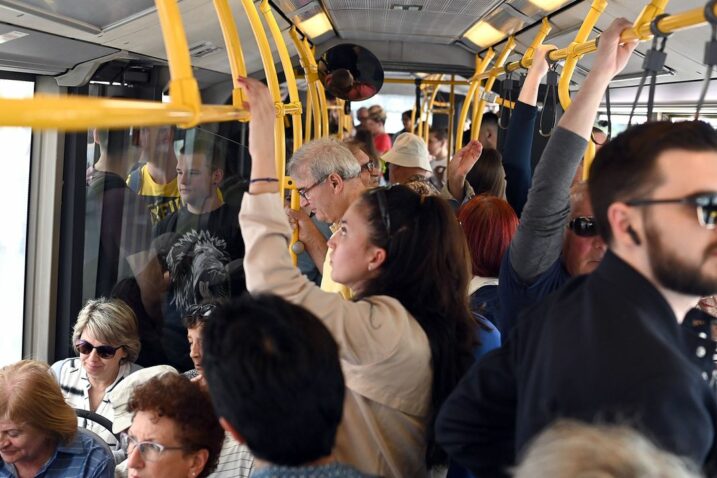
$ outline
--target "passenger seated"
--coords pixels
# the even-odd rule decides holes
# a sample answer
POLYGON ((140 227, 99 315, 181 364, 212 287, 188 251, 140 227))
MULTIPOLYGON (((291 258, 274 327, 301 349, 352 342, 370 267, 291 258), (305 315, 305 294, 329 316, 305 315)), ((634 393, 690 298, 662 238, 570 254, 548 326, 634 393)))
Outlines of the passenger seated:
MULTIPOLYGON (((250 143, 253 181, 243 203, 240 220, 247 247, 245 266, 248 288, 252 293, 271 292, 306 308, 322 320, 339 344, 340 357, 348 388, 343 419, 337 434, 336 458, 367 473, 391 477, 399 476, 426 477, 429 467, 446 462, 444 454, 433 443, 433 418, 444 398, 455 385, 472 361, 472 320, 467 302, 469 275, 467 246, 455 216, 447 202, 436 197, 422 197, 403 187, 377 188, 364 192, 343 214, 338 232, 329 240, 332 279, 351 288, 356 293, 353 301, 322 291, 304 277, 292 264, 287 250, 291 232, 278 194, 277 173, 274 161, 274 106, 266 87, 254 79, 240 79, 241 85, 246 90, 252 116, 250 143)), ((472 165, 478 156, 463 159, 472 165)))
POLYGON ((216 467, 224 437, 224 433, 214 412, 209 395, 197 385, 182 376, 171 373, 166 373, 137 386, 127 405, 128 411, 134 415, 128 433, 122 435, 122 445, 128 456, 127 465, 131 478, 207 478, 216 467))
POLYGON ((312 314, 301 307, 290 304, 276 296, 262 295, 255 298, 246 295, 242 299, 216 308, 206 326, 204 349, 206 377, 222 426, 240 442, 245 443, 261 462, 252 474, 252 478, 289 477, 360 477, 367 476, 347 465, 337 462, 332 453, 337 429, 342 417, 345 389, 336 343, 328 329, 312 314))
POLYGON ((633 429, 626 426, 604 425, 590 425, 570 420, 561 420, 545 430, 531 444, 521 462, 513 472, 513 478, 531 478, 540 477, 563 478, 585 477, 616 478, 628 477, 635 478, 697 478, 702 476, 691 463, 677 456, 659 449, 645 437, 633 429))
MULTIPOLYGON (((140 349, 136 317, 130 308, 121 300, 100 298, 88 301, 80 312, 72 334, 73 348, 80 356, 66 359, 54 363, 51 369, 61 388, 67 402, 71 407, 97 413, 110 421, 114 421, 114 412, 110 397, 110 393, 125 377, 142 368, 134 363, 139 353, 140 349)), ((112 446, 116 445, 117 441, 110 431, 97 423, 83 418, 77 418, 79 425, 94 432, 112 446)))
POLYGON ((50 374, 46 364, 30 360, 25 360, 0 368, 0 478, 22 478, 26 477, 49 478, 75 477, 80 478, 113 478, 114 461, 108 446, 93 433, 77 427, 77 418, 73 410, 64 400, 60 388, 50 374))

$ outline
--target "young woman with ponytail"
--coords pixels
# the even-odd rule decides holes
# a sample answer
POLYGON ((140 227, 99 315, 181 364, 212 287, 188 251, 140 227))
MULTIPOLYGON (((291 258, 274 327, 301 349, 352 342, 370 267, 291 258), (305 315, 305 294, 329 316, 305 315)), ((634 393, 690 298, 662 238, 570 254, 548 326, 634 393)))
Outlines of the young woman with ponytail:
MULTIPOLYGON (((244 266, 250 293, 271 292, 306 308, 321 319, 338 342, 347 391, 343 419, 338 431, 335 454, 337 460, 351 464, 367 474, 390 477, 428 477, 430 467, 447 462, 444 454, 433 442, 433 424, 440 406, 472 362, 473 326, 467 296, 470 277, 468 249, 460 227, 448 203, 439 198, 421 197, 404 187, 379 188, 365 192, 344 214, 340 228, 329 241, 333 280, 349 286, 355 294, 352 301, 344 300, 340 295, 322 291, 300 274, 289 259, 288 248, 291 232, 279 197, 273 140, 274 106, 266 87, 256 80, 241 79, 251 113, 250 144, 252 167, 250 191, 243 201, 240 222, 246 246, 244 266)), ((321 181, 310 188, 331 187, 321 181)))

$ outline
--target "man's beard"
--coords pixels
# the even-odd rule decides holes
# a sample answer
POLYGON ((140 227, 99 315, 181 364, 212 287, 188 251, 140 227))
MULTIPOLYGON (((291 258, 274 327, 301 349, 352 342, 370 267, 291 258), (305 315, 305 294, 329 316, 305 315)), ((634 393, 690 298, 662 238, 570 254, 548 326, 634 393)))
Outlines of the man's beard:
POLYGON ((713 244, 705 250, 700 262, 696 264, 690 264, 676 255, 673 251, 669 250, 662 241, 660 235, 652 226, 652 222, 646 214, 645 221, 645 230, 648 252, 648 259, 654 275, 659 284, 666 288, 679 293, 702 297, 713 295, 717 290, 717 268, 713 277, 703 273, 703 267, 717 248, 717 243, 713 244))

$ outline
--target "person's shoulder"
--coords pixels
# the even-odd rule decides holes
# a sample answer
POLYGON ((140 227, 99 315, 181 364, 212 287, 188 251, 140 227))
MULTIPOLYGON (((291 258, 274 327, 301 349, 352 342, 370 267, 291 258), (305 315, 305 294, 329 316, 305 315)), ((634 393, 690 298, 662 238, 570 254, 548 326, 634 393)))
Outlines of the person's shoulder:
POLYGON ((80 363, 78 357, 72 357, 60 360, 52 364, 50 368, 51 371, 55 376, 58 380, 64 375, 77 372, 80 368, 80 363))
POLYGON ((91 431, 78 426, 77 433, 71 445, 82 449, 82 454, 87 456, 91 463, 90 467, 98 467, 107 463, 111 463, 114 467, 114 457, 108 445, 97 435, 91 431))

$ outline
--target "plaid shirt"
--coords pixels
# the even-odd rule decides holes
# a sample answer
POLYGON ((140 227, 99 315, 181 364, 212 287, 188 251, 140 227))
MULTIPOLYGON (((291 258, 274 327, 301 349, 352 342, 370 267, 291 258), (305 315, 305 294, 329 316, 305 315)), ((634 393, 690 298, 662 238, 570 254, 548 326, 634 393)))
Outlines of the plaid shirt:
MULTIPOLYGON (((70 443, 57 446, 54 454, 43 466, 35 476, 35 478, 114 478, 114 458, 106 444, 82 428, 78 428, 76 435, 70 443)), ((14 465, 0 461, 0 478, 18 478, 14 465)))

